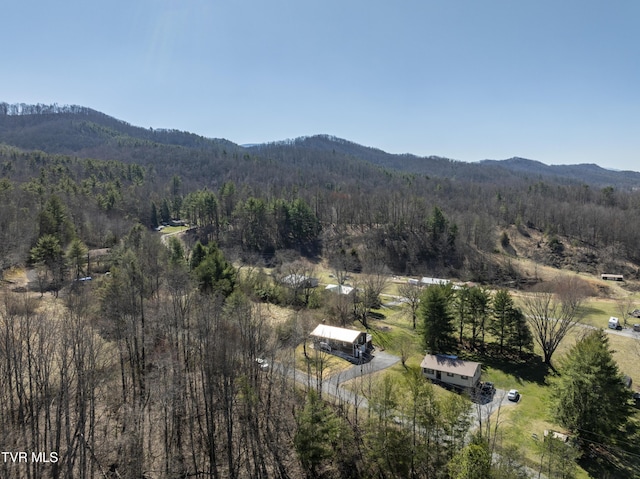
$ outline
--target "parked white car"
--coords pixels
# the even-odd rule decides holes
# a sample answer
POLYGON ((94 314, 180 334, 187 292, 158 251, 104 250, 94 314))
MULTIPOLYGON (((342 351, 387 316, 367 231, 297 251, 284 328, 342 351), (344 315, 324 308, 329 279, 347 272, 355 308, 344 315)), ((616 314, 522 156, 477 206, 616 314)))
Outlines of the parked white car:
POLYGON ((508 392, 507 399, 514 402, 518 402, 520 398, 520 395, 518 391, 514 389, 513 389, 508 392))

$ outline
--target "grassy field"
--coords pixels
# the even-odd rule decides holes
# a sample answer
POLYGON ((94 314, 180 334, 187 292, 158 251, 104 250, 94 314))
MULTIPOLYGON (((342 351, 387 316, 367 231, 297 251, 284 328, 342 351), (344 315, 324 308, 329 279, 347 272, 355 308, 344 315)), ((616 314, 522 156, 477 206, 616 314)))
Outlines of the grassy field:
MULTIPOLYGON (((513 407, 502 408, 499 416, 498 447, 516 446, 524 455, 527 465, 537 471, 540 463, 540 445, 546 429, 564 432, 561 426, 553 422, 550 407, 550 395, 549 378, 555 373, 542 363, 539 349, 536 345, 536 360, 517 361, 488 356, 472 355, 462 351, 461 356, 481 362, 483 366, 483 381, 492 381, 500 390, 518 389, 521 394, 521 401, 513 407)), ((369 320, 375 346, 403 358, 406 367, 400 362, 388 369, 372 375, 373 382, 385 376, 391 376, 402 395, 408 368, 419 368, 425 353, 421 331, 412 329, 410 313, 405 305, 383 307, 375 311, 381 319, 369 320)), ((637 299, 640 308, 640 298, 631 284, 606 284, 595 277, 583 274, 579 276, 591 284, 595 295, 586 300, 581 309, 582 323, 607 330, 609 316, 622 317, 620 307, 629 306, 637 299)), ((609 334, 609 340, 621 372, 630 376, 636 385, 640 384, 640 371, 637 367, 640 356, 640 339, 609 334)), ((605 462, 588 461, 580 464, 576 477, 580 479, 611 477, 611 467, 605 462)), ((553 364, 560 368, 563 357, 587 330, 577 326, 564 340, 554 355, 553 364)), ((634 470, 640 470, 640 450, 635 457, 633 452, 621 462, 611 456, 608 461, 617 462, 618 471, 627 470, 619 476, 629 478, 636 477, 634 470)), ((398 287, 408 279, 396 277, 389 281, 383 295, 383 302, 391 302, 393 296, 398 295, 398 287)), ((331 270, 324 265, 316 265, 314 274, 322 285, 336 282, 331 270)), ((345 361, 326 360, 324 364, 326 375, 333 374, 350 365, 345 361)), ((296 352, 296 365, 306 364, 300 348, 296 352)), ((347 282, 356 286, 360 278, 353 273, 347 282)), ((351 389, 364 387, 355 381, 343 385, 351 389)), ((439 395, 447 396, 454 393, 436 387, 439 395)), ((631 421, 640 423, 640 415, 636 413, 631 421)), ((364 329, 360 323, 356 322, 352 326, 357 329, 364 329)), ((557 270, 545 273, 550 279, 552 273, 558 274, 557 270)), ((565 275, 576 274, 569 272, 560 272, 565 275)), ((513 292, 517 302, 518 293, 513 292)))
POLYGON ((330 377, 343 371, 350 368, 352 364, 345 360, 336 356, 330 354, 326 352, 314 349, 312 343, 308 341, 306 347, 307 357, 305 357, 303 345, 298 346, 295 351, 295 362, 296 368, 315 378, 321 372, 323 377, 330 377))
MULTIPOLYGON (((622 324, 623 318, 621 307, 625 305, 617 300, 596 298, 593 298, 586 301, 582 306, 580 311, 582 314, 582 321, 586 324, 603 328, 608 328, 608 321, 611 316, 619 318, 622 324)), ((634 323, 640 322, 640 319, 634 318, 627 318, 628 328, 634 323)))
MULTIPOLYGON (((562 427, 553 422, 550 407, 550 397, 549 378, 554 374, 541 360, 537 349, 536 360, 516 361, 493 357, 467 355, 483 364, 483 381, 493 381, 497 388, 503 390, 518 389, 521 394, 521 401, 515 406, 501 409, 499 418, 498 437, 499 448, 514 445, 523 452, 527 465, 535 470, 539 467, 540 447, 545 429, 565 432, 562 427)), ((419 367, 425 352, 423 346, 421 332, 412 330, 410 314, 404 306, 393 306, 375 311, 384 315, 384 319, 371 321, 375 344, 380 345, 390 353, 405 357, 407 367, 419 367)), ((637 366, 640 355, 640 342, 636 339, 610 334, 609 339, 616 360, 622 372, 631 376, 635 384, 640 384, 640 376, 637 366)), ((608 319, 615 307, 615 302, 599 299, 588 302, 585 308, 585 324, 606 327, 606 320, 603 326, 598 323, 603 315, 608 319)), ((559 365, 564 356, 586 330, 577 327, 562 342, 554 357, 554 364, 559 365)), ((603 465, 592 461, 578 467, 577 478, 582 479, 602 477, 603 465)), ((402 388, 407 370, 400 363, 376 376, 391 375, 398 387, 402 388)), ((629 468, 625 477, 635 477, 631 471, 640 466, 634 462, 633 455, 626 459, 629 468)), ((637 421, 640 417, 636 412, 632 421, 637 421)), ((442 389, 440 393, 446 395, 451 393, 442 389)), ((356 328, 362 325, 354 324, 356 328)))

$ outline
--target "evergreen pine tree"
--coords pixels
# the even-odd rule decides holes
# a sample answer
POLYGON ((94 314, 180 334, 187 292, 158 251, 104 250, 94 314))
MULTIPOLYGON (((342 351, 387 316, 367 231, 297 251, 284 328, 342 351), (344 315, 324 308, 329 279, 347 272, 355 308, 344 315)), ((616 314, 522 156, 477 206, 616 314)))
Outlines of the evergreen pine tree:
POLYGON ((578 437, 603 442, 606 437, 612 438, 628 420, 630 392, 623 383, 621 374, 613 358, 607 335, 601 330, 594 330, 576 343, 561 363, 561 376, 554 381, 552 392, 552 410, 556 420, 571 431, 578 437))
POLYGON ((423 321, 424 345, 432 354, 452 352, 455 349, 456 341, 454 336, 455 332, 455 328, 453 320, 453 315, 450 309, 450 304, 452 296, 452 289, 450 285, 435 285, 427 288, 423 294, 420 304, 419 313, 423 321))

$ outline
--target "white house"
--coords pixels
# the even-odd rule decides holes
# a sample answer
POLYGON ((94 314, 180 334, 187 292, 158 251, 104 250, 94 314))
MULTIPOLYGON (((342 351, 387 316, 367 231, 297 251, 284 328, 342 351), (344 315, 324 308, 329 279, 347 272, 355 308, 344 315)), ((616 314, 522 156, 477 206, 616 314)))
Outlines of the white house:
POLYGON ((318 286, 318 279, 316 278, 300 274, 290 274, 281 279, 281 283, 291 288, 314 288, 318 286))
POLYGON ((441 355, 426 355, 421 364, 422 371, 425 376, 435 382, 442 383, 453 387, 457 389, 467 390, 471 390, 478 386, 481 376, 481 364, 473 361, 465 361, 460 359, 455 356, 441 355))
POLYGON ((350 286, 334 284, 331 284, 326 286, 325 290, 338 294, 343 295, 350 295, 354 293, 354 288, 350 286))

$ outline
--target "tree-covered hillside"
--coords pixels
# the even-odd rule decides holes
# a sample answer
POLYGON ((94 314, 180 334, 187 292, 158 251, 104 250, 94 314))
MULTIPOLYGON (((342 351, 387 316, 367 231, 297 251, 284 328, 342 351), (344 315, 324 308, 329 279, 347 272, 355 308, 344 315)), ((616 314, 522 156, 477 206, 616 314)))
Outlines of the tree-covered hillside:
MULTIPOLYGON (((3 212, 8 231, 18 232, 24 243, 32 247, 38 236, 37 215, 52 194, 60 197, 74 220, 77 233, 91 247, 108 246, 121 237, 127 226, 138 222, 147 227, 177 217, 199 226, 225 248, 239 249, 244 258, 256 254, 271 258, 277 249, 290 248, 316 255, 344 249, 365 257, 378 257, 397 273, 443 272, 463 278, 482 280, 513 280, 514 271, 507 271, 492 258, 501 237, 502 246, 508 245, 507 228, 516 226, 517 234, 526 235, 529 228, 545 233, 540 245, 542 262, 596 272, 610 267, 634 275, 640 252, 635 233, 639 224, 640 192, 627 188, 635 176, 593 168, 567 167, 557 176, 553 176, 556 167, 535 168, 534 162, 507 162, 511 170, 500 164, 469 164, 436 157, 420 158, 409 155, 393 155, 325 135, 245 148, 224 140, 211 140, 183 132, 139 128, 84 107, 2 105, 0 112, 1 170, 7 207, 3 212), (297 201, 305 206, 322 227, 304 244, 282 238, 283 224, 291 229, 290 207, 297 201), (606 174, 588 184, 580 179, 583 171, 606 174), (209 213, 203 214, 202 197, 209 197, 209 213), (569 243, 579 251, 579 257, 569 255, 569 243), (600 186, 602 178, 620 183, 600 186), (567 170, 577 175, 567 182, 567 170)), ((12 247, 9 242, 5 265, 25 259, 24 247, 12 247)))
MULTIPOLYGON (((544 391, 555 368, 570 377, 571 362, 556 361, 571 334, 578 330, 584 297, 599 293, 594 279, 566 271, 562 279, 546 280, 523 293, 516 288, 539 281, 538 264, 586 273, 615 272, 638 280, 640 193, 623 182, 603 185, 541 172, 507 170, 499 164, 467 164, 442 158, 393 155, 325 135, 245 148, 223 140, 211 140, 182 132, 141 129, 86 108, 0 104, 0 431, 4 462, 0 462, 0 477, 37 478, 309 478, 407 477, 418 478, 526 478, 526 465, 552 477, 574 477, 578 455, 589 468, 635 479, 638 453, 632 443, 638 435, 635 418, 626 407, 611 410, 619 420, 605 428, 595 421, 597 442, 571 445, 543 439, 543 429, 562 425, 581 440, 595 437, 577 432, 585 423, 542 413, 553 398, 560 398, 566 381, 557 381, 556 397, 544 391), (489 402, 504 400, 493 386, 476 384, 458 395, 426 381, 421 364, 426 350, 483 362, 484 373, 502 390, 519 383, 523 404, 503 401, 489 418, 489 402), (356 329, 376 350, 361 344, 314 343, 309 334, 320 324, 356 329), (400 274, 476 281, 471 285, 435 279, 430 287, 400 274), (33 450, 38 460, 11 462, 6 454, 33 450), (532 259, 530 270, 514 266, 523 255, 532 259)), ((612 363, 612 352, 604 339, 599 350, 605 364, 612 363)), ((610 382, 621 382, 618 370, 611 366, 610 382)), ((576 354, 599 349, 588 345, 576 354)))

